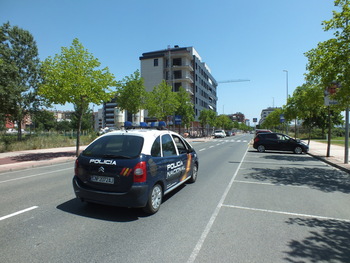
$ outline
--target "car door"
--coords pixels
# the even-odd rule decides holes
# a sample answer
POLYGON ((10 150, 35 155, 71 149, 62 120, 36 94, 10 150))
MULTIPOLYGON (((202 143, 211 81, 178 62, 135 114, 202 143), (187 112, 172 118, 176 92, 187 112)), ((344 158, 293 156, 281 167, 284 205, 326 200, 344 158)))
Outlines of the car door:
POLYGON ((295 146, 295 141, 291 138, 288 136, 281 134, 279 135, 278 136, 279 142, 281 146, 281 150, 286 151, 293 151, 295 146))
POLYGON ((180 182, 184 180, 189 176, 191 175, 191 173, 193 166, 194 161, 191 150, 188 144, 186 144, 184 140, 180 136, 174 135, 172 135, 174 141, 177 149, 178 151, 179 157, 184 166, 185 169, 182 169, 182 173, 179 179, 179 183, 180 182))
POLYGON ((264 144, 266 149, 273 150, 279 150, 279 146, 280 147, 278 142, 277 135, 273 133, 266 133, 265 135, 264 133, 265 141, 266 143, 264 144))
POLYGON ((165 171, 164 178, 166 182, 165 190, 167 190, 173 187, 180 182, 180 180, 185 171, 186 160, 184 154, 180 154, 172 138, 169 134, 166 134, 161 137, 161 143, 162 147, 161 148, 163 160, 165 171))

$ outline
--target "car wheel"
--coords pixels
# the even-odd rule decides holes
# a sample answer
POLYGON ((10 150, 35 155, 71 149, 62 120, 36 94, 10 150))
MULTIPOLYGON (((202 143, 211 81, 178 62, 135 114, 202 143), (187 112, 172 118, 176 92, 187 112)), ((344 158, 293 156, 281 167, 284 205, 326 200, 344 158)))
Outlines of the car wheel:
POLYGON ((261 145, 259 145, 257 149, 259 152, 265 152, 265 146, 261 145))
POLYGON ((162 202, 163 193, 161 185, 157 184, 155 185, 154 185, 151 191, 150 190, 148 201, 146 205, 143 209, 146 213, 151 214, 152 214, 156 213, 159 209, 162 202))
POLYGON ((197 164, 194 164, 191 177, 190 178, 188 182, 190 183, 194 183, 196 181, 198 173, 198 169, 197 164))
POLYGON ((296 148, 295 146, 294 153, 299 154, 303 153, 302 152, 302 148, 299 146, 297 146, 296 148))

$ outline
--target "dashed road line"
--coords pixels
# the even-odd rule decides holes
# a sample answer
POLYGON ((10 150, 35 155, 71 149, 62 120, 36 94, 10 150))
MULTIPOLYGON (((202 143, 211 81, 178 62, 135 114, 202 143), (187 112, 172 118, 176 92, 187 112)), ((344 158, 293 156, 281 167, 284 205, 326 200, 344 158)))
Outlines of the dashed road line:
POLYGON ((276 186, 285 186, 290 187, 303 188, 310 189, 310 187, 305 186, 293 185, 289 184, 275 183, 256 182, 252 181, 245 181, 235 180, 234 183, 238 183, 251 184, 263 185, 276 186))
POLYGON ((38 208, 38 206, 34 206, 30 207, 26 209, 24 209, 14 213, 1 217, 0 216, 0 221, 1 221, 8 218, 24 213, 32 210, 38 208))
POLYGON ((350 222, 350 219, 343 219, 331 217, 322 216, 306 214, 297 213, 281 211, 265 209, 252 208, 248 207, 239 206, 231 205, 227 205, 223 204, 222 207, 226 207, 231 208, 246 210, 261 212, 270 213, 281 214, 286 215, 297 216, 313 218, 329 220, 333 220, 346 222, 350 222))
POLYGON ((14 181, 25 179, 38 176, 43 175, 49 174, 51 173, 55 173, 66 170, 72 170, 72 168, 68 168, 64 169, 56 170, 51 172, 47 172, 31 175, 17 178, 1 181, 0 180, 0 184, 9 182, 14 181))
POLYGON ((192 252, 187 262, 187 263, 191 263, 195 261, 207 237, 219 213, 223 203, 226 198, 226 197, 232 186, 239 171, 245 157, 248 151, 248 148, 247 148, 235 172, 232 178, 226 188, 220 200, 210 218, 203 232, 192 252))

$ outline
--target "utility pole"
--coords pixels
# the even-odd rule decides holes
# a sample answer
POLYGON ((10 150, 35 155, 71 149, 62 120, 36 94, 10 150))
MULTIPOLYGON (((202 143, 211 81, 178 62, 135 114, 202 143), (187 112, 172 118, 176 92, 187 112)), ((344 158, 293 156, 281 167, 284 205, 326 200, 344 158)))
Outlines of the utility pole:
MULTIPOLYGON (((285 73, 286 71, 286 106, 288 102, 288 72, 287 70, 283 70, 285 73)), ((288 121, 286 121, 286 133, 288 136, 288 121)))

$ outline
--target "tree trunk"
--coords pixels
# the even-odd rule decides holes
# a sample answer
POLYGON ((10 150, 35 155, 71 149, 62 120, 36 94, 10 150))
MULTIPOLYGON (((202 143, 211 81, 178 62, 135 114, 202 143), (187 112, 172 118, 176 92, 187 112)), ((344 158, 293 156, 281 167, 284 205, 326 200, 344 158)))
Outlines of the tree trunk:
POLYGON ((83 111, 79 112, 78 119, 78 127, 77 131, 76 146, 76 157, 78 157, 80 152, 79 153, 80 141, 81 126, 82 118, 82 112, 83 111))
POLYGON ((22 137, 22 125, 21 121, 17 121, 17 130, 18 128, 17 139, 19 141, 21 141, 22 137))

